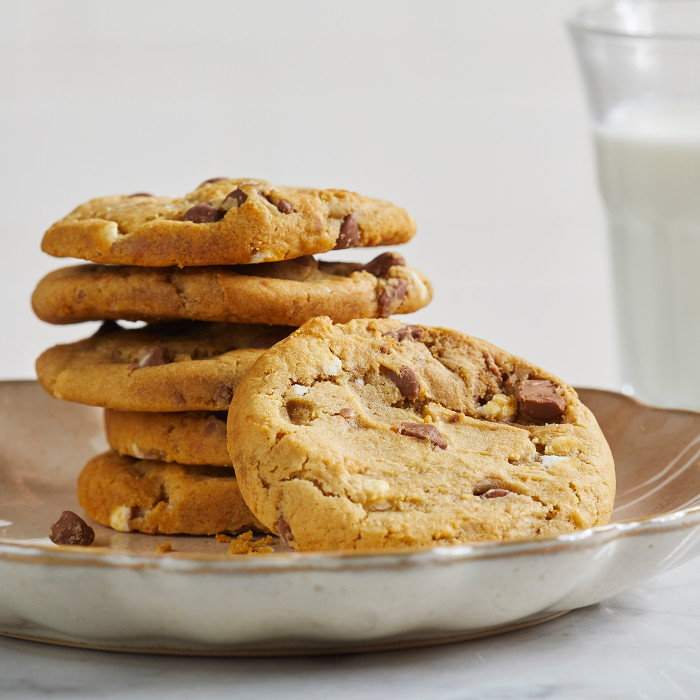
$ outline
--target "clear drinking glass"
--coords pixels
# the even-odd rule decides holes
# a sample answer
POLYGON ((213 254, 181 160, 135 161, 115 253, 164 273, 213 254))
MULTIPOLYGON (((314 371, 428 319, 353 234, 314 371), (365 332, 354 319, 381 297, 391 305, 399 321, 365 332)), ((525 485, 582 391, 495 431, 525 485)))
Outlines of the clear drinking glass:
POLYGON ((700 409, 700 0, 613 0, 584 7, 568 24, 582 72, 592 114, 599 183, 608 216, 624 389, 658 405, 700 409))

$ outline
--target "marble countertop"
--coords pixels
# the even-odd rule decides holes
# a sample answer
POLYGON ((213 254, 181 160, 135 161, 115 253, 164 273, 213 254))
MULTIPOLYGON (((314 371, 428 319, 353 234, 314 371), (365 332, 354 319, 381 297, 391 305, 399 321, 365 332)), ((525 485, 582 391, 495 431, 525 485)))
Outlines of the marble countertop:
POLYGON ((0 637, 0 697, 7 700, 47 697, 75 700, 81 698, 230 698, 338 698, 361 697, 365 700, 393 696, 408 700, 415 698, 485 699, 569 698, 576 700, 606 698, 656 700, 700 698, 700 557, 680 567, 655 578, 604 603, 576 611, 539 626, 512 633, 457 644, 406 651, 342 656, 253 659, 150 656, 79 650, 0 637))

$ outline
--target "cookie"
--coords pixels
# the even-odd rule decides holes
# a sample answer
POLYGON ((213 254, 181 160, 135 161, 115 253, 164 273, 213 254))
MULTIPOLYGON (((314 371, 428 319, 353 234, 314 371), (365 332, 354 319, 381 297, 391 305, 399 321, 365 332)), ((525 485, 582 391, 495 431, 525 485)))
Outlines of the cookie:
POLYGON ((212 535, 223 532, 235 533, 252 529, 267 531, 251 513, 242 498, 233 472, 230 468, 207 466, 188 466, 151 460, 140 460, 107 451, 91 459, 84 467, 78 479, 78 500, 88 516, 99 523, 122 532, 136 531, 149 534, 173 534, 212 535))
POLYGON ((404 324, 397 320, 357 320, 341 326, 318 317, 266 352, 239 384, 228 417, 229 448, 244 498, 260 521, 299 550, 367 550, 411 548, 554 535, 608 522, 615 489, 613 458, 598 424, 570 386, 541 368, 483 341, 452 330, 404 324))
POLYGON ((165 413, 132 412, 105 410, 105 431, 109 446, 119 454, 141 459, 150 459, 192 465, 232 466, 226 443, 226 413, 201 411, 165 413))
POLYGON ((240 379, 267 347, 286 335, 292 329, 264 326, 187 322, 154 325, 138 329, 124 329, 112 321, 105 323, 93 337, 69 344, 55 346, 45 351, 37 360, 36 367, 39 382, 46 391, 56 398, 123 411, 174 412, 195 410, 222 411, 228 408, 234 389, 240 379))
POLYGON ((382 317, 397 313, 408 313, 424 307, 432 299, 432 288, 427 278, 411 267, 397 253, 386 253, 365 266, 351 263, 322 263, 308 257, 296 260, 242 267, 159 268, 117 267, 86 264, 56 270, 41 280, 32 297, 33 308, 38 317, 47 322, 61 324, 104 319, 154 321, 185 319, 240 323, 260 323, 296 326, 317 315, 326 315, 339 322, 365 317, 382 317))
POLYGON ((415 232, 415 222, 405 210, 392 204, 343 190, 324 190, 274 186, 262 180, 215 178, 204 183, 182 198, 158 197, 143 193, 127 196, 112 196, 92 200, 80 206, 49 229, 43 238, 42 250, 57 257, 72 257, 103 263, 161 267, 244 264, 283 260, 350 247, 400 244, 410 240, 415 232))

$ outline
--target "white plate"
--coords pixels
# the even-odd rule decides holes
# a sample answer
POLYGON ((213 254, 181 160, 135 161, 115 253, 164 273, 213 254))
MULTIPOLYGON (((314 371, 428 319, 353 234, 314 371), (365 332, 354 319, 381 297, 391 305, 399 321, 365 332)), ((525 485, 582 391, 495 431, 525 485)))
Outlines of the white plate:
POLYGON ((652 408, 613 392, 580 389, 581 396, 597 416, 616 456, 618 491, 612 524, 570 535, 512 543, 437 548, 416 553, 363 555, 281 553, 263 556, 232 556, 214 538, 162 537, 118 533, 96 525, 96 543, 88 548, 56 547, 47 538, 49 526, 64 509, 80 511, 75 498, 75 479, 86 459, 105 448, 100 410, 50 399, 34 382, 0 382, 0 634, 65 644, 134 651, 232 655, 352 651, 432 644, 489 634, 543 621, 566 611, 603 600, 700 553, 700 413, 652 408), (168 539, 175 550, 169 555, 156 554, 155 547, 168 539))

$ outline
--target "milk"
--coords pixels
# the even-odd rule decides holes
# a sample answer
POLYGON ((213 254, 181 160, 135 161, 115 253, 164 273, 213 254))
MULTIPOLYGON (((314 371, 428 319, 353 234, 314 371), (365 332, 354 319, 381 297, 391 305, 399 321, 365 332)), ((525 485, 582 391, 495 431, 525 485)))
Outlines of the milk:
POLYGON ((600 187, 608 212, 621 349, 623 379, 628 388, 643 399, 662 405, 700 409, 700 101, 671 105, 640 104, 617 107, 595 131, 600 187))

